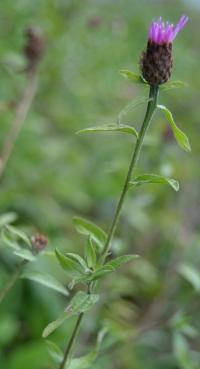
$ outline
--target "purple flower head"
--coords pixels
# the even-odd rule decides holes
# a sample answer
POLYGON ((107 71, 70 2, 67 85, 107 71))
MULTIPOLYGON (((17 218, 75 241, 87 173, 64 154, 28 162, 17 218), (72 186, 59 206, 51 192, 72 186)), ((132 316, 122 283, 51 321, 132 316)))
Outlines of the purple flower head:
POLYGON ((168 22, 164 23, 161 17, 157 20, 152 22, 149 28, 149 32, 148 35, 149 41, 153 42, 159 45, 172 43, 175 38, 180 30, 185 26, 188 20, 188 16, 183 15, 180 19, 176 26, 173 25, 168 22))

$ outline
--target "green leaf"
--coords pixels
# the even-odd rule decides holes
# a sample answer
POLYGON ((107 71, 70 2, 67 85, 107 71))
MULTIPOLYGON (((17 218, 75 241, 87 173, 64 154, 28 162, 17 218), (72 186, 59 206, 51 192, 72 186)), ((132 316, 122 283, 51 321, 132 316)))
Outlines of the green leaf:
POLYGON ((152 174, 144 174, 137 177, 132 181, 129 182, 129 185, 132 186, 138 186, 144 184, 152 183, 159 184, 167 184, 171 186, 175 191, 178 191, 179 189, 179 182, 173 179, 158 175, 152 174))
POLYGON ((197 292, 200 292, 200 274, 199 272, 194 266, 186 264, 183 264, 179 266, 178 270, 181 275, 192 285, 197 292))
POLYGON ((183 335, 182 335, 179 333, 175 333, 173 339, 173 346, 174 354, 176 358, 177 362, 181 369, 197 369, 197 367, 193 359, 187 342, 183 335))
POLYGON ((29 271, 27 270, 22 273, 21 278, 28 279, 35 282, 39 283, 44 286, 52 289, 65 295, 66 297, 69 294, 66 288, 56 279, 52 276, 47 274, 43 274, 35 271, 29 271))
POLYGON ((63 359, 64 355, 61 349, 53 342, 49 340, 46 340, 46 343, 48 351, 53 360, 57 363, 61 363, 63 359))
POLYGON ((84 268, 76 258, 74 258, 74 254, 72 257, 70 254, 65 254, 61 253, 58 249, 55 249, 55 253, 58 260, 61 266, 64 270, 70 274, 81 275, 85 272, 84 268))
POLYGON ((186 151, 189 152, 191 151, 191 147, 188 138, 185 133, 180 130, 181 129, 177 127, 173 118, 173 116, 169 109, 162 105, 157 105, 157 108, 161 110, 164 114, 171 127, 172 130, 175 138, 180 147, 186 151))
POLYGON ((1 233, 1 238, 3 242, 3 246, 5 242, 5 245, 15 250, 19 250, 21 249, 16 240, 8 231, 5 227, 3 227, 1 233))
POLYGON ((70 258, 79 263, 79 264, 86 273, 88 271, 88 267, 85 261, 80 255, 73 253, 66 253, 65 255, 70 258))
POLYGON ((136 99, 135 99, 126 105, 121 111, 118 115, 118 123, 120 126, 123 122, 124 117, 131 111, 132 111, 141 105, 151 100, 147 97, 146 97, 143 96, 136 99))
POLYGON ((138 255, 124 255, 119 257, 118 257, 106 263, 105 265, 98 269, 94 272, 91 275, 88 279, 92 281, 92 280, 96 280, 100 278, 109 273, 113 272, 119 268, 120 266, 137 258, 138 258, 138 255))
POLYGON ((91 352, 81 357, 72 359, 69 363, 67 367, 69 369, 90 369, 97 356, 96 351, 91 351, 91 352))
POLYGON ((10 212, 6 213, 0 216, 0 228, 15 221, 17 218, 17 214, 13 212, 10 212))
POLYGON ((29 261, 35 261, 36 259, 36 257, 31 253, 32 252, 26 249, 20 249, 15 251, 14 250, 14 255, 18 256, 23 259, 29 261))
POLYGON ((160 85, 160 89, 163 91, 167 91, 173 89, 181 88, 189 86, 188 85, 188 84, 184 82, 179 80, 174 80, 176 81, 171 81, 166 83, 162 85, 160 85))
POLYGON ((10 225, 6 225, 5 228, 14 236, 18 239, 22 240, 30 249, 32 249, 32 245, 30 240, 26 234, 22 231, 18 229, 17 228, 10 225))
POLYGON ((89 369, 94 366, 92 366, 92 365, 96 359, 100 350, 100 347, 107 330, 108 329, 104 328, 99 332, 97 339, 97 342, 95 347, 93 348, 95 349, 90 350, 90 353, 79 358, 72 359, 69 363, 67 368, 70 369, 89 369))
POLYGON ((85 128, 87 129, 83 129, 77 132, 77 134, 88 133, 107 132, 105 131, 114 132, 112 131, 118 132, 122 132, 130 134, 136 137, 137 139, 138 135, 138 134, 134 127, 128 125, 120 124, 108 124, 100 126, 85 128))
POLYGON ((54 331, 60 326, 64 323, 65 320, 76 314, 84 312, 88 310, 98 301, 99 297, 99 295, 95 294, 88 294, 84 292, 80 291, 72 298, 72 299, 70 303, 64 313, 56 320, 50 323, 44 330, 42 335, 44 338, 51 334, 54 331))
POLYGON ((75 218, 74 216, 74 224, 76 229, 79 233, 87 236, 91 236, 98 246, 100 251, 101 250, 102 250, 106 241, 107 237, 106 233, 99 227, 93 223, 81 217, 76 216, 75 218))
POLYGON ((88 238, 88 242, 87 243, 85 255, 88 267, 94 269, 96 268, 96 264, 97 260, 96 251, 92 241, 92 237, 89 236, 88 238))
POLYGON ((136 83, 137 84, 146 84, 146 82, 143 77, 139 74, 133 72, 129 70, 123 69, 119 71, 121 75, 132 82, 136 83))

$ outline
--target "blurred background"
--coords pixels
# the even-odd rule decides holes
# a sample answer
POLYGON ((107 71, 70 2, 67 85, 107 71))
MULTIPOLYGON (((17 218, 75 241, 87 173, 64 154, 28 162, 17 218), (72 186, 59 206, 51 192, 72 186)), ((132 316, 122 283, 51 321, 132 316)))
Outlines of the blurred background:
MULTIPOLYGON (((172 80, 182 80, 189 85, 182 89, 175 89, 160 93, 159 102, 170 108, 178 125, 189 137, 193 150, 189 155, 179 148, 173 138, 163 115, 155 113, 136 173, 156 173, 172 177, 180 181, 180 191, 176 193, 166 186, 147 185, 130 192, 126 202, 113 246, 113 254, 138 253, 141 258, 121 269, 117 274, 106 277, 101 284, 101 300, 99 305, 86 315, 77 348, 77 355, 87 353, 95 342, 97 333, 104 325, 109 329, 99 357, 93 365, 94 369, 198 369, 200 362, 199 319, 200 299, 200 229, 199 225, 200 209, 199 188, 200 184, 199 153, 200 148, 199 139, 200 94, 199 63, 200 57, 199 30, 200 0, 66 0, 48 1, 2 0, 0 4, 0 104, 1 122, 0 147, 2 147, 13 120, 14 113, 13 108, 20 98, 27 83, 26 76, 19 72, 24 66, 23 50, 25 42, 24 32, 30 26, 40 27, 46 42, 44 55, 39 66, 37 93, 0 182, 0 196, 1 214, 14 211, 18 217, 14 224, 31 235, 39 231, 49 238, 49 252, 57 247, 62 251, 83 253, 85 240, 73 227, 73 215, 81 215, 93 221, 104 229, 108 230, 132 152, 132 136, 116 133, 101 133, 90 135, 76 135, 77 131, 86 127, 108 123, 115 123, 120 112, 131 101, 147 94, 147 90, 124 79, 118 72, 123 68, 138 72, 139 58, 146 44, 148 26, 152 19, 160 16, 175 23, 183 13, 189 15, 189 23, 174 42, 174 67, 172 80)), ((41 369, 56 368, 40 335, 45 326, 59 315, 67 305, 68 297, 27 280, 21 279, 0 306, 0 368, 5 369, 41 369)), ((53 257, 47 258, 41 255, 37 263, 27 267, 42 272, 47 272, 67 285, 70 281, 53 257)), ((5 283, 18 262, 1 240, 0 261, 0 288, 5 283)), ((64 349, 75 321, 71 319, 51 336, 52 340, 64 349)), ((144 115, 144 105, 138 109, 123 115, 123 123, 139 128, 144 115)))

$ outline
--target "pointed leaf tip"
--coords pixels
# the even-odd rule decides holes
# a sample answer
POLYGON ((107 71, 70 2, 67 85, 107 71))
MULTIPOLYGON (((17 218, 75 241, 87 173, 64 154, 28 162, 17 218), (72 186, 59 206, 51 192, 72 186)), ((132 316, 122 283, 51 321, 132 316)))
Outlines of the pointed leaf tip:
POLYGON ((139 84, 147 84, 146 82, 140 74, 138 74, 126 69, 123 69, 119 71, 120 74, 127 79, 134 83, 139 84))
POLYGON ((170 110, 163 105, 157 105, 157 108, 161 110, 164 114, 167 120, 170 125, 173 132, 175 138, 179 146, 184 150, 188 152, 192 151, 191 150, 191 147, 187 135, 178 127, 177 126, 173 118, 173 116, 170 110))
POLYGON ((98 226, 94 223, 88 220, 78 216, 73 217, 74 225, 78 233, 91 237, 95 243, 96 246, 97 244, 98 251, 101 251, 103 248, 106 241, 107 237, 106 233, 98 226))
POLYGON ((134 186, 138 186, 144 184, 154 184, 167 184, 171 186, 175 191, 178 191, 179 189, 179 183, 177 180, 170 178, 165 177, 160 175, 152 174, 144 174, 134 178, 134 180, 129 182, 130 187, 134 186))
POLYGON ((134 127, 128 125, 120 124, 105 124, 105 125, 93 127, 89 127, 78 131, 77 134, 93 133, 104 132, 119 132, 131 134, 137 138, 138 136, 138 134, 134 127))

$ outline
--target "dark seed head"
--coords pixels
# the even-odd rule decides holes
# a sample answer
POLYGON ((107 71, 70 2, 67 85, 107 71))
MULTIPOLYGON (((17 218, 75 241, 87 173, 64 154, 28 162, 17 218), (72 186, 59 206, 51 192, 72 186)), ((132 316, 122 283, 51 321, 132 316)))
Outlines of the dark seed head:
POLYGON ((28 65, 28 69, 34 69, 37 65, 41 58, 44 50, 44 40, 42 36, 40 31, 36 28, 32 27, 29 27, 25 32, 26 40, 26 44, 24 48, 24 53, 27 59, 28 65))
POLYGON ((162 84, 168 81, 171 75, 172 67, 173 63, 172 56, 172 43, 165 43, 160 45, 152 41, 148 41, 147 49, 142 55, 141 59, 140 64, 142 75, 147 82, 151 85, 157 86, 162 84))

